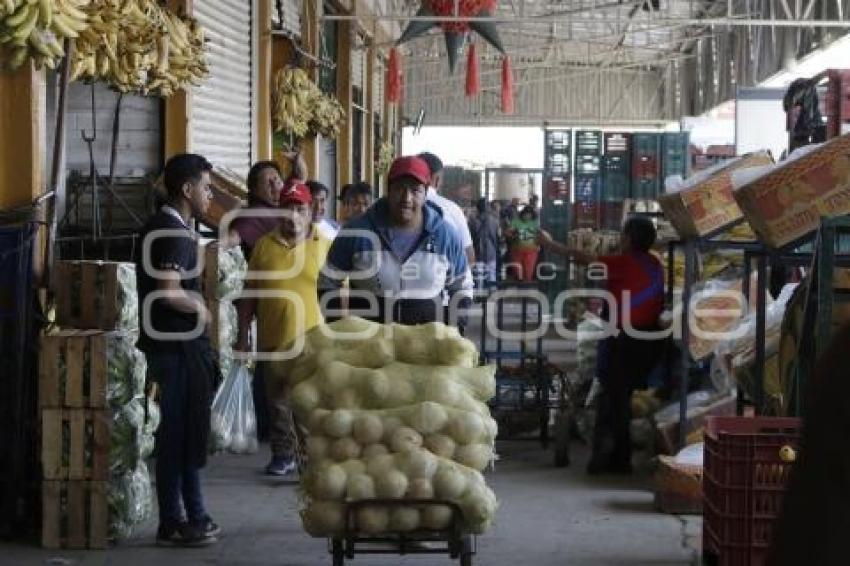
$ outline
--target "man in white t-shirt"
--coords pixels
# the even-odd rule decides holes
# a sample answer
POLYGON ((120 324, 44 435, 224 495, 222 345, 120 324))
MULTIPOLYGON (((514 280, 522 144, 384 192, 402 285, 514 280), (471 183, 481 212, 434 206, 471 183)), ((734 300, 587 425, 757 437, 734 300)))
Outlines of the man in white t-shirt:
POLYGON ((424 152, 416 156, 427 162, 431 175, 431 181, 427 195, 427 201, 431 202, 442 210, 444 219, 454 230, 460 238, 462 247, 467 257, 469 266, 475 265, 475 256, 473 242, 466 217, 460 207, 454 202, 442 196, 437 192, 442 183, 443 163, 435 154, 424 152))
POLYGON ((321 235, 329 240, 335 239, 340 227, 338 223, 326 217, 326 205, 329 194, 329 189, 323 183, 313 180, 305 182, 311 192, 312 205, 312 220, 321 235))

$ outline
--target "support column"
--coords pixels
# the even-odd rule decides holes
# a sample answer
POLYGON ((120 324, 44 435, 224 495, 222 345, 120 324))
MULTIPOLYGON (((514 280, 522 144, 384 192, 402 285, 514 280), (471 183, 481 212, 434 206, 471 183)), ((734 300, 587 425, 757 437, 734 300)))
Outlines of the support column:
POLYGON ((44 171, 46 122, 46 88, 44 72, 35 70, 29 61, 14 73, 0 72, 0 133, 0 182, 0 210, 28 204, 43 192, 45 187, 44 171))
MULTIPOLYGON (((301 37, 302 47, 310 54, 316 56, 320 55, 319 24, 320 26, 319 16, 321 12, 321 0, 303 0, 301 23, 301 37)), ((311 137, 302 142, 300 148, 307 167, 309 177, 317 177, 319 166, 318 143, 316 137, 311 137)), ((308 71, 312 80, 318 84, 319 72, 317 67, 311 67, 308 71)))
POLYGON ((337 185, 340 187, 353 181, 353 160, 352 147, 353 119, 352 96, 352 50, 354 46, 354 28, 351 21, 341 21, 337 23, 338 27, 337 97, 344 110, 344 116, 336 142, 337 172, 337 185))
MULTIPOLYGON (((46 139, 46 85, 44 72, 35 70, 31 62, 27 61, 20 69, 14 72, 0 72, 0 133, 0 188, 0 209, 9 209, 28 205, 45 191, 46 185, 44 174, 46 139)), ((37 242, 33 247, 33 268, 34 280, 39 287, 45 285, 45 248, 47 231, 40 226, 37 242)), ((52 208, 42 203, 35 215, 35 219, 48 223, 47 212, 52 208)))
MULTIPOLYGON (((193 94, 191 86, 188 90, 182 90, 165 99, 165 131, 163 148, 165 160, 176 154, 192 151, 191 119, 193 94)), ((192 15, 193 0, 169 0, 166 5, 179 13, 183 12, 188 15, 192 15)))
POLYGON ((374 38, 368 39, 369 45, 366 52, 366 72, 364 93, 366 113, 366 118, 364 126, 366 130, 364 152, 365 156, 364 179, 369 183, 375 185, 375 139, 374 131, 375 121, 375 103, 374 103, 376 84, 375 78, 376 58, 376 49, 374 46, 374 38))
POLYGON ((273 47, 273 39, 271 35, 272 25, 272 0, 258 0, 257 24, 258 28, 258 46, 257 63, 258 67, 257 122, 257 138, 256 142, 258 160, 269 160, 273 158, 271 111, 271 95, 273 47))

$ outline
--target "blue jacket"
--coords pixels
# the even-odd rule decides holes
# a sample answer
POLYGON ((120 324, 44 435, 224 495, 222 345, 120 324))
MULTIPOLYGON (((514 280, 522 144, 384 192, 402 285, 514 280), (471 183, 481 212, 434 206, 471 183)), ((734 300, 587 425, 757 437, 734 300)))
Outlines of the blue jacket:
POLYGON ((355 314, 384 322, 399 322, 405 324, 415 324, 440 320, 444 296, 460 301, 472 297, 473 282, 465 254, 458 236, 444 220, 439 210, 428 204, 423 205, 423 235, 408 258, 398 258, 389 246, 390 215, 387 201, 382 197, 365 214, 347 223, 339 233, 329 251, 326 264, 319 278, 319 294, 340 289, 346 277, 353 292, 349 304, 351 309, 361 311, 355 314), (368 305, 373 307, 371 316, 361 310, 368 305), (357 291, 363 292, 369 299, 357 296, 357 291))

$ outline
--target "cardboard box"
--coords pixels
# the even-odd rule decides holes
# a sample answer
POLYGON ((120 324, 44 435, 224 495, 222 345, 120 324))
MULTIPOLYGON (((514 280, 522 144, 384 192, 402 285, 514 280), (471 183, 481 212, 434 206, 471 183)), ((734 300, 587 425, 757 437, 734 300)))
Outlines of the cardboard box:
MULTIPOLYGON (((721 398, 707 405, 694 408, 689 408, 686 429, 688 434, 696 432, 703 428, 708 416, 734 416, 736 409, 736 398, 730 395, 721 398)), ((656 446, 658 454, 676 454, 678 450, 678 443, 679 425, 678 418, 671 421, 658 424, 656 430, 656 446)))
POLYGON ((655 507, 662 512, 672 514, 701 514, 703 497, 702 490, 702 482, 703 470, 702 466, 677 463, 673 457, 661 455, 659 459, 659 465, 654 475, 655 491, 655 507))
POLYGON ((842 215, 850 212, 850 134, 833 139, 807 154, 775 169, 769 173, 735 191, 734 196, 748 221, 762 241, 771 247, 779 248, 797 240, 818 229, 821 217, 842 215))
POLYGON ((722 228, 742 218, 743 214, 733 196, 732 173, 737 170, 773 164, 773 159, 768 152, 760 152, 747 155, 733 161, 696 185, 675 193, 661 195, 658 200, 666 217, 673 225, 682 238, 702 236, 722 228))

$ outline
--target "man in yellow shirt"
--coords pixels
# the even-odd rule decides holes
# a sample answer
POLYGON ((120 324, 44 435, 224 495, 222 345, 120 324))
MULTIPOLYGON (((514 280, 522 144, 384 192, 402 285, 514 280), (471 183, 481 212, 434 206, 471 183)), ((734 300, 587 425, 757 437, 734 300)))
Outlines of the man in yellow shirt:
MULTIPOLYGON (((300 183, 293 183, 281 191, 280 206, 288 214, 281 220, 279 228, 258 240, 251 254, 245 286, 249 296, 239 302, 239 327, 236 350, 248 352, 251 320, 257 316, 257 352, 263 353, 285 352, 294 339, 323 321, 317 298, 317 280, 331 242, 320 233, 312 222, 311 197, 309 187, 300 183)), ((261 374, 265 382, 269 419, 269 434, 272 458, 265 471, 270 475, 285 476, 295 471, 291 417, 285 396, 286 379, 277 372, 266 371, 266 361, 259 360, 256 373, 261 374)))

